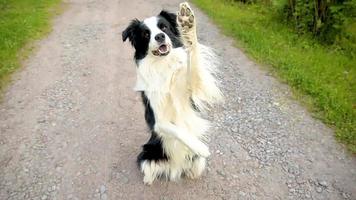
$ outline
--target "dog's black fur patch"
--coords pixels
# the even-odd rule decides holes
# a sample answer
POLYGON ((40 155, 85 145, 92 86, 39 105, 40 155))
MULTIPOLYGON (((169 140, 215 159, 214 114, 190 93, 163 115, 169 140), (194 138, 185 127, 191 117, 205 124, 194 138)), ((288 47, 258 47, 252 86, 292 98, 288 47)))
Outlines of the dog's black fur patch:
POLYGON ((135 54, 134 56, 135 60, 139 60, 144 58, 147 55, 148 47, 150 39, 150 33, 151 35, 149 28, 143 23, 137 19, 133 19, 135 20, 132 20, 129 26, 123 31, 122 36, 123 41, 126 41, 127 39, 128 38, 132 45, 135 49, 135 54))
POLYGON ((176 21, 177 15, 172 13, 170 13, 164 10, 162 10, 158 16, 159 18, 158 23, 158 27, 169 36, 172 42, 173 48, 176 48, 184 46, 180 38, 180 34, 178 29, 178 25, 176 21), (163 31, 162 27, 165 26, 168 28, 164 30, 163 31))
POLYGON ((161 160, 167 160, 168 158, 163 149, 162 142, 155 131, 154 132, 155 118, 154 113, 150 105, 150 103, 144 92, 141 92, 142 101, 145 108, 145 119, 151 133, 151 136, 148 142, 144 145, 143 144, 143 149, 141 153, 138 156, 137 160, 138 164, 145 160, 152 160, 156 161, 161 160))

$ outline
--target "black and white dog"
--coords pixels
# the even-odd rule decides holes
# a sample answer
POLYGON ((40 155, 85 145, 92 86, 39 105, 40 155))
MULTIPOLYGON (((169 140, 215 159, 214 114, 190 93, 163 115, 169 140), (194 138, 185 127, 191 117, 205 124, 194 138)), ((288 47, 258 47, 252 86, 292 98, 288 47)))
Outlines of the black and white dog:
POLYGON ((144 184, 151 184, 157 177, 163 177, 169 180, 177 180, 183 175, 190 178, 198 178, 205 169, 206 159, 210 154, 207 146, 204 142, 209 125, 208 121, 201 117, 201 112, 210 108, 212 104, 222 100, 222 96, 214 78, 217 62, 216 56, 209 48, 198 43, 196 32, 196 20, 193 12, 188 3, 181 3, 178 15, 161 10, 159 15, 140 21, 136 19, 122 32, 123 41, 129 39, 132 45, 136 49, 134 56, 137 66, 137 79, 135 90, 141 92, 143 103, 145 107, 145 119, 151 131, 151 136, 148 142, 143 146, 143 150, 138 157, 139 168, 144 174, 144 184))

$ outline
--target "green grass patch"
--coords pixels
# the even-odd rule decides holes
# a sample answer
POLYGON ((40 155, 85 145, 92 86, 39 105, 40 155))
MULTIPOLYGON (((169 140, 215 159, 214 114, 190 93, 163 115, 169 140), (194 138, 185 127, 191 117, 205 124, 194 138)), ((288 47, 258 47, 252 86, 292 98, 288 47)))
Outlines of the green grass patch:
POLYGON ((30 43, 35 40, 40 38, 50 31, 50 18, 59 11, 60 0, 0 0, 0 90, 3 89, 6 84, 9 80, 9 75, 17 69, 20 65, 21 60, 27 56, 31 49, 30 43))
POLYGON ((281 22, 278 18, 278 5, 267 6, 260 4, 244 4, 218 0, 193 0, 194 3, 209 15, 226 34, 236 39, 238 46, 242 47, 247 54, 258 62, 267 65, 281 80, 286 82, 292 87, 296 97, 306 104, 316 117, 335 128, 336 138, 345 144, 351 152, 356 153, 356 58, 350 55, 355 55, 355 52, 347 52, 338 50, 336 47, 321 45, 308 35, 298 36, 290 26, 281 22))

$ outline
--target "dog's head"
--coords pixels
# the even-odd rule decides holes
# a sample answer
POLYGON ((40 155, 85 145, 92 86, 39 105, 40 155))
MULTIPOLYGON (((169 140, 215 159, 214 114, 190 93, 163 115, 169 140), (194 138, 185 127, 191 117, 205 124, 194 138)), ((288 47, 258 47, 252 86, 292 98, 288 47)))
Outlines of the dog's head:
POLYGON ((132 20, 128 27, 123 31, 122 36, 123 41, 129 40, 136 51, 135 54, 135 59, 140 60, 149 55, 160 57, 161 56, 165 56, 169 54, 172 48, 176 48, 182 46, 179 36, 179 32, 177 26, 176 15, 163 10, 158 16, 151 17, 141 21, 137 19, 132 20))

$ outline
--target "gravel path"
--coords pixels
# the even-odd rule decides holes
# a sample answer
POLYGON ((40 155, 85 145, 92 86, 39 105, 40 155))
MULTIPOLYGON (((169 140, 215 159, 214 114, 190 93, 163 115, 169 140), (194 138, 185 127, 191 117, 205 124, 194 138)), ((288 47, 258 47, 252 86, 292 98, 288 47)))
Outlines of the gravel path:
POLYGON ((54 31, 45 39, 39 42, 37 52, 24 64, 25 68, 14 76, 15 81, 7 90, 0 108, 0 199, 114 199, 155 199, 159 200, 208 199, 356 199, 356 158, 346 154, 344 148, 334 140, 332 131, 319 121, 312 118, 309 113, 292 98, 288 87, 280 83, 251 61, 238 49, 232 46, 232 40, 221 35, 213 24, 200 12, 196 10, 199 28, 198 32, 201 42, 214 47, 222 57, 223 63, 220 78, 227 101, 222 107, 217 107, 210 117, 214 122, 214 127, 211 131, 210 147, 212 152, 208 169, 202 178, 196 181, 184 180, 177 183, 156 181, 151 187, 142 185, 142 176, 137 169, 135 160, 140 148, 149 136, 145 127, 140 97, 132 90, 135 80, 135 68, 130 45, 121 43, 121 32, 132 18, 143 18, 158 13, 162 8, 177 11, 179 1, 140 0, 136 1, 120 0, 67 0, 68 9, 54 21, 54 31))

